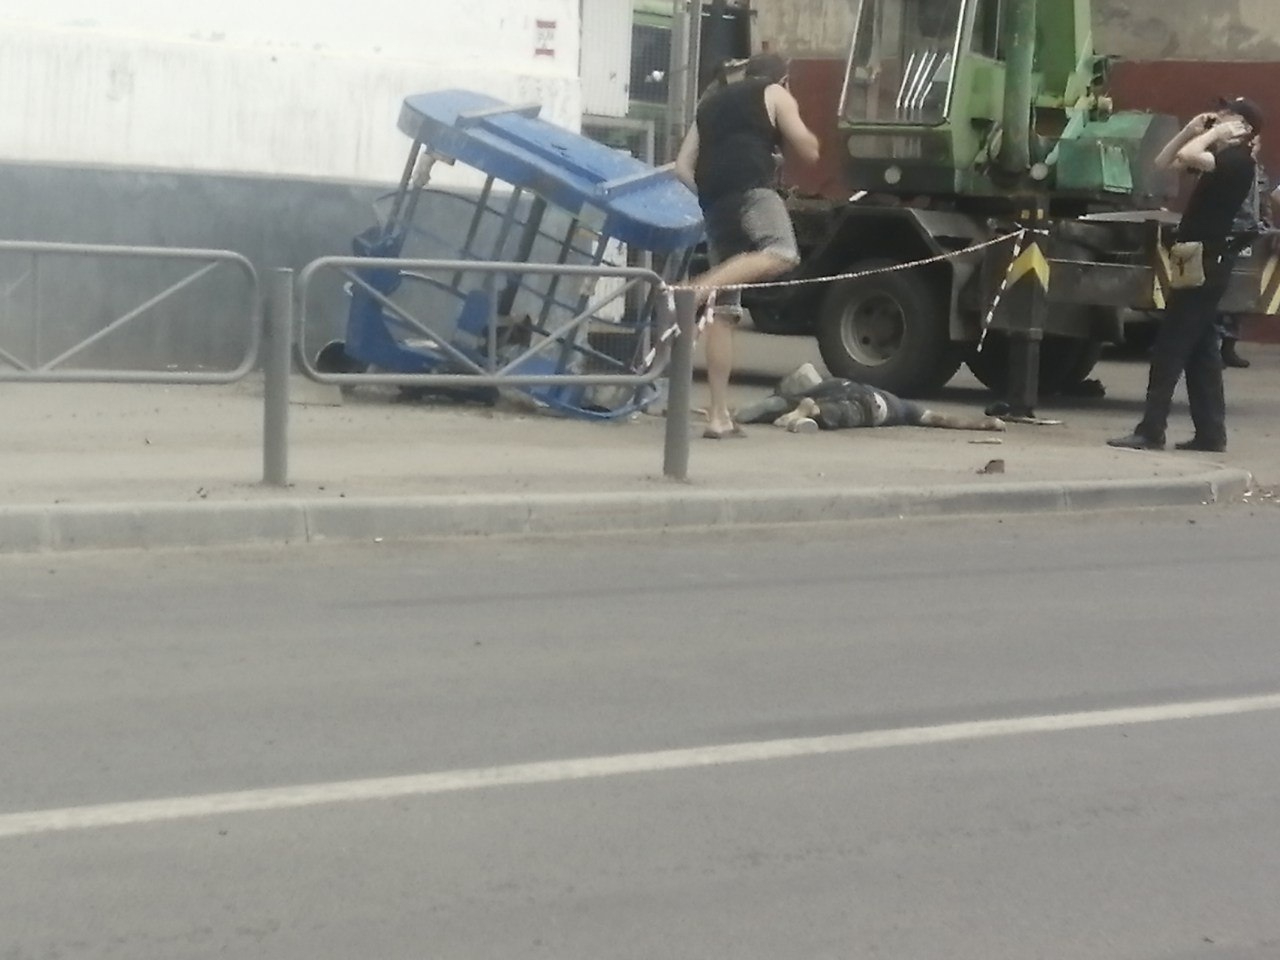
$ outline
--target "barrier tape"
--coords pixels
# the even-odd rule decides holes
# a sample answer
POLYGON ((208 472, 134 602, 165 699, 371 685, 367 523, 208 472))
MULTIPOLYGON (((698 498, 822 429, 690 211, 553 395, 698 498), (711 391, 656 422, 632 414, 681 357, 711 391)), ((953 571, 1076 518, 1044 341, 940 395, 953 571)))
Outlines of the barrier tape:
MULTIPOLYGON (((978 344, 979 351, 983 347, 1001 301, 1011 283, 1012 269, 1008 269, 1005 273, 999 288, 993 298, 992 303, 984 319, 983 325, 978 344)), ((1026 238, 1026 231, 1023 231, 1018 237, 1010 262, 1011 266, 1016 263, 1021 254, 1026 238)))
MULTIPOLYGON (((665 284, 663 290, 671 314, 676 312, 675 290, 711 291, 699 314, 695 336, 704 331, 711 318, 719 291, 785 288, 829 283, 900 272, 954 259, 1014 240, 1016 244, 1011 263, 1021 254, 1028 233, 1048 234, 1042 230, 1021 229, 977 244, 922 259, 880 268, 811 278, 727 285, 714 287, 691 284, 665 284)), ((1007 271, 984 322, 982 337, 984 341, 1001 298, 1009 285, 1009 276, 1007 271)), ((659 343, 663 344, 680 335, 678 322, 673 320, 672 324, 659 335, 659 343)), ((651 366, 659 353, 655 346, 646 356, 646 366, 651 366)))
POLYGON ((835 282, 904 271, 918 267, 954 259, 1004 243, 1015 238, 1023 238, 1030 231, 1024 229, 1003 235, 981 243, 922 259, 875 269, 812 278, 727 285, 714 287, 686 284, 673 285, 672 289, 735 291, 755 289, 783 288, 835 282))
MULTIPOLYGON (((956 258, 1014 240, 1015 246, 1010 260, 1011 268, 1007 270, 984 318, 978 346, 983 347, 1002 299, 1013 282, 1013 267, 1022 255, 1029 235, 1046 237, 1051 234, 1047 229, 1025 228, 972 246, 922 259, 881 268, 805 279, 749 283, 711 287, 689 284, 663 285, 668 305, 673 315, 676 309, 674 290, 711 290, 710 295, 698 318, 697 333, 704 330, 714 309, 716 296, 719 291, 735 291, 757 289, 784 288, 836 282, 899 272, 956 258)), ((1271 280, 1280 274, 1280 257, 1273 256, 1265 267, 1261 280, 1261 297, 1265 300, 1271 280)), ((660 335, 659 342, 664 344, 680 334, 678 324, 673 321, 672 325, 660 335)), ((1280 284, 1276 285, 1275 298, 1262 311, 1269 314, 1280 312, 1280 284)), ((1155 294, 1158 306, 1163 307, 1162 284, 1157 270, 1155 294)), ((1064 264, 1093 265, 1096 261, 1054 260, 1064 264)), ((1040 272, 1034 265, 1021 272, 1035 269, 1039 276, 1040 272)), ((656 358, 656 348, 648 356, 656 358)))

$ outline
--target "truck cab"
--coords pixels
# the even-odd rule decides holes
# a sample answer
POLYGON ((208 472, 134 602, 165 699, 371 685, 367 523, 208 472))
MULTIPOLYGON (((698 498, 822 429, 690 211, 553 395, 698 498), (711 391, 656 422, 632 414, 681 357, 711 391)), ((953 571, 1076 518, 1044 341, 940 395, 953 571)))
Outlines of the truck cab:
POLYGON ((1169 129, 1149 113, 1115 113, 1106 94, 1107 60, 1092 49, 1089 2, 1079 0, 860 0, 839 110, 845 177, 851 189, 987 208, 1001 198, 1043 194, 1053 210, 1069 212, 1158 206, 1171 195, 1169 177, 1154 174, 1149 163, 1169 129), (1031 8, 1032 18, 1019 17, 1019 8, 1031 8), (1019 30, 1031 23, 1029 36, 1019 30))

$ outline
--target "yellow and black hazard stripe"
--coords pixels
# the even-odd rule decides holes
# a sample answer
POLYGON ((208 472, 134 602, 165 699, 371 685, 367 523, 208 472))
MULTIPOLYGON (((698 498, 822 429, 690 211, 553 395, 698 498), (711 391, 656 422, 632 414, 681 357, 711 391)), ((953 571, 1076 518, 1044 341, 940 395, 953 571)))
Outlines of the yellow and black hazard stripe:
POLYGON ((1043 291, 1048 291, 1051 273, 1050 264, 1044 255, 1038 242, 1033 239, 1019 255, 1011 262, 1006 275, 1006 285, 1013 286, 1028 275, 1034 275, 1043 291))
POLYGON ((1258 309, 1260 313, 1273 316, 1280 313, 1280 254, 1272 254, 1268 259, 1261 272, 1260 279, 1258 309))

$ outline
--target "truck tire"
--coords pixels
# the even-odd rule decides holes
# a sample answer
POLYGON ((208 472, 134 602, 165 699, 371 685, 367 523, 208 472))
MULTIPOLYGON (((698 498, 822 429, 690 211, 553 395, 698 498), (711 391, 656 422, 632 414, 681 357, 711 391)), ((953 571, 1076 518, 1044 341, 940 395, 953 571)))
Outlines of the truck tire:
POLYGON ((750 314, 752 329, 763 334, 777 336, 795 335, 801 332, 794 329, 783 312, 777 307, 770 304, 758 303, 747 307, 750 314))
MULTIPOLYGON (((1068 391, 1088 378, 1101 355, 1102 343, 1092 340, 1048 335, 1041 343, 1039 382, 1039 396, 1052 396, 1068 391)), ((980 350, 975 348, 966 362, 973 375, 995 394, 1003 398, 1008 389, 1010 339, 1003 331, 991 331, 980 350)))
MULTIPOLYGON (((824 297, 817 326, 817 340, 823 360, 833 375, 866 383, 908 398, 926 395, 942 387, 959 369, 960 357, 950 340, 946 297, 929 278, 917 272, 902 271, 832 282, 824 297)), ((894 261, 879 259, 858 262, 850 271, 862 272, 896 265, 894 261)))

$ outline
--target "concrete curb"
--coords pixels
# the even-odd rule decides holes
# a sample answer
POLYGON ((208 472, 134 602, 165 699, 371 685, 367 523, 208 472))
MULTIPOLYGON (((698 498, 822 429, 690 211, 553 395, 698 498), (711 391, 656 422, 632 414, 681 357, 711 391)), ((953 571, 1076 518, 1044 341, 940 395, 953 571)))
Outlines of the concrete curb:
POLYGON ((261 502, 26 506, 0 508, 0 554, 149 548, 153 549, 383 540, 387 542, 470 537, 597 533, 959 516, 1045 514, 1211 504, 1240 500, 1251 487, 1251 474, 1238 470, 1223 470, 1189 477, 1135 481, 1096 481, 847 490, 708 491, 682 488, 646 493, 456 496, 391 499, 295 500, 261 502))

